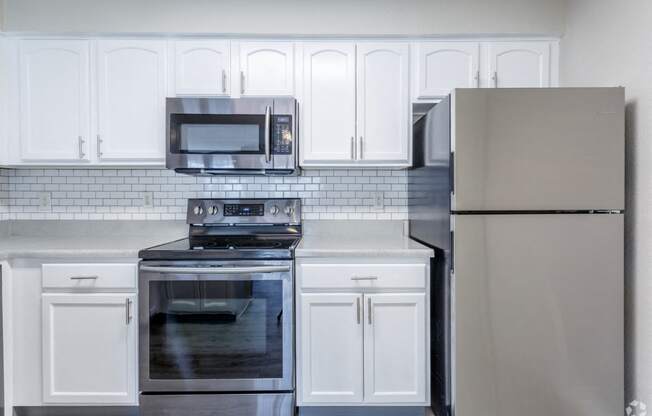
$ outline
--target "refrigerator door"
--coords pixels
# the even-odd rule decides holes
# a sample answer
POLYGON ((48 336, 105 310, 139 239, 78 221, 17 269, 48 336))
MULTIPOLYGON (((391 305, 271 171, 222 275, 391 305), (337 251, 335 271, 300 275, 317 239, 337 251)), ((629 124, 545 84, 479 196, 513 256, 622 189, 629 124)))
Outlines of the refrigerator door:
POLYGON ((622 413, 624 407, 623 360, 623 216, 619 214, 599 214, 533 215, 460 215, 455 217, 453 300, 453 404, 456 416, 574 416, 579 415, 610 416, 622 413))
POLYGON ((453 93, 451 138, 454 155, 454 190, 456 211, 594 210, 620 210, 624 208, 624 88, 554 88, 550 89, 458 89, 453 93))

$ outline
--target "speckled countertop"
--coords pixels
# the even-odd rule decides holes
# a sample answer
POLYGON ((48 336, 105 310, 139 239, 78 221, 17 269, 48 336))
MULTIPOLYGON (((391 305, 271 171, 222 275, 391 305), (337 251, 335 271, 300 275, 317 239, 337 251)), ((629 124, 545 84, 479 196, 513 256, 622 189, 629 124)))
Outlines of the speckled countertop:
POLYGON ((434 256, 433 250, 407 237, 404 232, 404 223, 400 221, 311 221, 304 224, 304 237, 295 252, 296 257, 347 257, 351 256, 366 257, 415 257, 428 258, 434 256))
MULTIPOLYGON (((186 237, 188 232, 186 223, 177 221, 11 221, 0 224, 0 261, 18 258, 138 258, 138 252, 145 248, 186 237)), ((413 257, 428 258, 434 255, 433 250, 408 238, 403 231, 404 225, 403 221, 304 221, 304 237, 295 252, 296 257, 335 257, 350 256, 373 257, 413 257)))
POLYGON ((13 221, 1 225, 0 234, 0 260, 7 260, 17 258, 59 258, 63 257, 74 258, 86 257, 99 258, 138 258, 138 252, 142 249, 187 236, 187 227, 183 222, 169 221, 47 221, 13 221))

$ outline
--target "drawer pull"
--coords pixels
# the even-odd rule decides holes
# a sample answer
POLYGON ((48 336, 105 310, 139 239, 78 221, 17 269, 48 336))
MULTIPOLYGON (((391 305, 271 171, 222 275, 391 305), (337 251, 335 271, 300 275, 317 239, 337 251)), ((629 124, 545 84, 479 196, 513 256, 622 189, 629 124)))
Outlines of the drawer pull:
POLYGON ((367 280, 378 280, 378 277, 376 276, 352 276, 351 279, 352 280, 356 281, 367 280))
POLYGON ((71 275, 70 280, 94 280, 98 279, 98 276, 72 276, 71 275))

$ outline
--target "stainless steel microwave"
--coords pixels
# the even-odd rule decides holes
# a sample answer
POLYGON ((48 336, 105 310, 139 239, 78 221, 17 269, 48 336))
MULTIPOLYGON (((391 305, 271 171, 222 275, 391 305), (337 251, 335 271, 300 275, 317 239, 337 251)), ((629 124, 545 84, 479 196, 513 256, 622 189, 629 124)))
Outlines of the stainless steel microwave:
POLYGON ((166 167, 178 172, 197 175, 226 174, 293 174, 297 169, 297 121, 298 112, 297 103, 294 98, 271 97, 265 98, 198 98, 167 98, 166 104, 167 122, 166 132, 167 136, 166 167))

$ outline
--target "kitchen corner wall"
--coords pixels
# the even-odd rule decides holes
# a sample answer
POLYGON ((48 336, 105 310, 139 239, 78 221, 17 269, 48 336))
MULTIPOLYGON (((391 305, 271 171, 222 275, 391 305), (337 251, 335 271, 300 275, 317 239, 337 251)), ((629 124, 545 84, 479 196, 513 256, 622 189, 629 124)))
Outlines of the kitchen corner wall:
MULTIPOLYGON (((652 3, 646 0, 632 0, 624 2, 615 2, 608 0, 570 0, 568 4, 566 36, 562 39, 561 80, 563 87, 608 86, 624 86, 626 95, 626 147, 627 151, 625 237, 626 246, 625 269, 625 294, 626 404, 636 400, 643 404, 652 405, 652 257, 652 212, 650 208, 652 201, 652 92, 650 80, 652 69, 652 32, 649 28, 652 15, 652 3)), ((644 414, 643 407, 638 407, 640 414, 644 414)))
POLYGON ((176 174, 166 169, 0 169, 0 220, 44 219, 97 220, 184 220, 188 198, 301 198, 303 203, 303 219, 326 219, 401 220, 407 218, 407 171, 375 169, 367 170, 304 170, 302 176, 286 177, 237 176, 197 177, 176 174), (41 208, 38 203, 44 192, 51 199, 51 208, 41 208), (151 191, 154 206, 144 207, 144 195, 151 191), (378 193, 382 195, 383 207, 373 206, 378 193))

